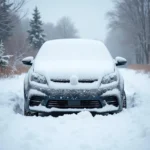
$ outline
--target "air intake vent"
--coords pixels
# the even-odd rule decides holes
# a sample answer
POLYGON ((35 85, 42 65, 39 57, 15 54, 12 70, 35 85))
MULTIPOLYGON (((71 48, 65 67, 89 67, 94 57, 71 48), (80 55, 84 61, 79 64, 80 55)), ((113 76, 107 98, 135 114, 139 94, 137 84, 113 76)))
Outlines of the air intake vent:
POLYGON ((110 97, 104 97, 104 99, 107 103, 108 105, 112 105, 116 107, 120 106, 119 105, 117 97, 113 96, 108 96, 110 97))
POLYGON ((77 81, 80 83, 92 83, 98 81, 97 79, 83 79, 81 80, 77 81))
POLYGON ((70 83, 70 80, 64 79, 51 79, 52 82, 59 83, 70 83))
MULTIPOLYGON (((81 83, 93 83, 99 80, 97 79, 79 79, 78 82, 81 83)), ((59 83, 70 83, 70 80, 68 79, 51 79, 52 82, 59 83)))
POLYGON ((32 106, 39 106, 44 98, 45 97, 37 96, 32 96, 30 99, 29 105, 32 106))

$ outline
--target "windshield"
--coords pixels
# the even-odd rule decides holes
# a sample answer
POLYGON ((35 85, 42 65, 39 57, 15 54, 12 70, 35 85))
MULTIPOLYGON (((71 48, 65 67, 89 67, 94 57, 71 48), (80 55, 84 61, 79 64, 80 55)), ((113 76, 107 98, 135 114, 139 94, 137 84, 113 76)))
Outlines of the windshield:
POLYGON ((38 54, 36 58, 36 60, 46 61, 51 60, 96 60, 94 61, 101 60, 110 60, 111 58, 111 57, 106 47, 102 43, 98 41, 88 40, 79 40, 75 39, 77 40, 55 40, 47 42, 43 45, 38 54))

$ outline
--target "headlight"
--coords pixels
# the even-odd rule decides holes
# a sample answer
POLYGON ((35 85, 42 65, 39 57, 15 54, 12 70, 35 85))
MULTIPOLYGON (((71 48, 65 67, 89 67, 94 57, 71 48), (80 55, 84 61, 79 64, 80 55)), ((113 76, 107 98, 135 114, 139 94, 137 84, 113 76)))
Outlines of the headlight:
POLYGON ((42 75, 35 73, 33 73, 31 77, 31 81, 32 81, 42 84, 47 84, 46 78, 42 75))
POLYGON ((101 82, 103 84, 107 84, 117 81, 117 77, 116 73, 114 73, 104 76, 101 82))

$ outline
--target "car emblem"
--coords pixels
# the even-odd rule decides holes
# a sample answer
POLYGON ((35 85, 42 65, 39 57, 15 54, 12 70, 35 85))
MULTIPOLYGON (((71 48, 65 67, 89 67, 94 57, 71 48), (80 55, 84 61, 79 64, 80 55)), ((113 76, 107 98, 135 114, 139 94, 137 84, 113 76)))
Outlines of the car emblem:
POLYGON ((71 76, 70 81, 71 85, 77 85, 78 83, 78 77, 74 75, 75 76, 71 76))

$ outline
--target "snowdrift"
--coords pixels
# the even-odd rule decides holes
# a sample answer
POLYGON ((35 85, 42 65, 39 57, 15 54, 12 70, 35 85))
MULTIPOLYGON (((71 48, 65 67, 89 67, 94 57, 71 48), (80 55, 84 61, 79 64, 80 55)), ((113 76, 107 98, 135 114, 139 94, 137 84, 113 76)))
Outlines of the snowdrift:
POLYGON ((150 94, 149 90, 150 84, 150 80, 149 75, 138 73, 134 71, 130 70, 121 70, 122 75, 124 76, 125 82, 125 89, 127 94, 128 102, 128 108, 122 112, 118 114, 105 116, 98 115, 93 118, 89 112, 82 112, 76 115, 75 114, 62 116, 57 118, 49 117, 25 117, 22 115, 23 99, 23 83, 24 75, 18 76, 14 78, 10 79, 0 80, 0 150, 44 150, 48 149, 57 150, 124 150, 150 150, 150 94))

